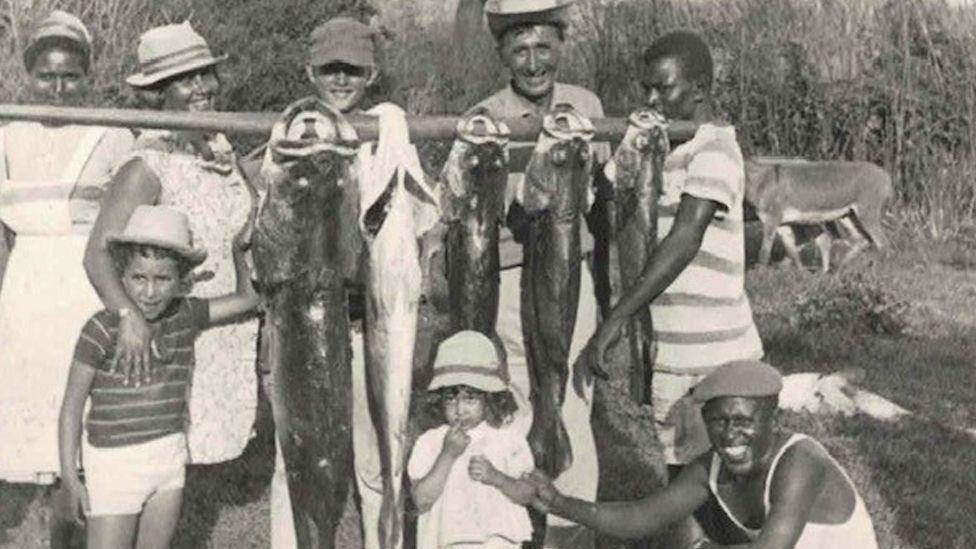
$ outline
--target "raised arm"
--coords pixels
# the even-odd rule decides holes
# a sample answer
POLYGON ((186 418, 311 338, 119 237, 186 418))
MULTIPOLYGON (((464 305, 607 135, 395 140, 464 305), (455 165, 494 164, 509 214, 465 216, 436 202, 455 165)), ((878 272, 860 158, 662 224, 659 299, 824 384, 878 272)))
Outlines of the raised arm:
POLYGON ((84 266, 89 279, 107 308, 120 311, 126 310, 119 327, 119 339, 112 369, 125 375, 128 383, 131 375, 137 385, 150 379, 150 330, 140 311, 126 294, 117 274, 107 247, 107 236, 121 233, 135 208, 139 205, 156 203, 161 187, 158 177, 139 159, 133 159, 124 165, 116 174, 109 186, 98 216, 90 234, 84 258, 84 266))
POLYGON ((707 476, 704 467, 697 463, 685 467, 676 479, 668 486, 640 500, 615 502, 590 502, 562 495, 553 486, 551 481, 539 472, 534 472, 531 477, 536 484, 538 496, 533 505, 542 510, 568 519, 588 527, 598 532, 620 538, 633 539, 645 537, 661 531, 673 523, 690 515, 708 499, 707 476))
POLYGON ((232 320, 254 311, 261 304, 261 297, 255 290, 252 279, 252 271, 247 256, 254 219, 253 209, 251 216, 234 239, 232 252, 236 279, 236 288, 234 293, 210 299, 209 305, 210 313, 210 324, 218 324, 232 320))
POLYGON ((418 509, 421 513, 427 512, 439 498, 443 491, 452 468, 455 462, 470 442, 468 435, 458 425, 449 428, 444 438, 443 445, 432 466, 426 474, 412 481, 411 494, 418 509))

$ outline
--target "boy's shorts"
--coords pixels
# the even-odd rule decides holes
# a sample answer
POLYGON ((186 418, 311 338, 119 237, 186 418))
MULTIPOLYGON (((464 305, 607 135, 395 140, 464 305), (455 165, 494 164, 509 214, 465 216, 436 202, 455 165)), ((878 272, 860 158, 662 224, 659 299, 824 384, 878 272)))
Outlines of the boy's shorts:
POLYGON ((710 444, 701 414, 701 406, 690 397, 690 390, 708 374, 678 374, 661 371, 654 371, 652 383, 652 403, 658 437, 664 448, 664 454, 667 465, 682 465, 687 464, 710 448, 710 444))
POLYGON ((150 441, 129 446, 94 448, 85 439, 82 458, 90 506, 89 516, 122 515, 137 514, 141 512, 145 503, 156 493, 182 489, 184 485, 186 464, 188 460, 187 440, 185 433, 176 433, 150 441))

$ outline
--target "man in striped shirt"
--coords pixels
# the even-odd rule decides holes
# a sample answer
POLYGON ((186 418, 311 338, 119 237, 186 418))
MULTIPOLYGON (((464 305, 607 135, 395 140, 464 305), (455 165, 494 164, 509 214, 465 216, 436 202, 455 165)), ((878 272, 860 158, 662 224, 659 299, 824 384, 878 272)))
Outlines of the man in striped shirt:
POLYGON ((588 380, 592 370, 600 375, 606 347, 618 337, 622 325, 639 310, 650 305, 657 347, 652 390, 655 420, 671 475, 710 447, 699 410, 688 397, 689 390, 720 365, 731 361, 762 358, 763 352, 744 287, 744 251, 742 205, 744 190, 744 163, 733 126, 714 121, 709 103, 713 69, 709 48, 697 34, 681 30, 661 37, 645 51, 643 83, 648 93, 647 104, 670 119, 690 120, 701 124, 692 140, 672 149, 664 164, 664 185, 659 203, 658 245, 649 258, 639 284, 623 295, 591 340, 588 349, 594 358, 577 368, 577 385, 588 380))

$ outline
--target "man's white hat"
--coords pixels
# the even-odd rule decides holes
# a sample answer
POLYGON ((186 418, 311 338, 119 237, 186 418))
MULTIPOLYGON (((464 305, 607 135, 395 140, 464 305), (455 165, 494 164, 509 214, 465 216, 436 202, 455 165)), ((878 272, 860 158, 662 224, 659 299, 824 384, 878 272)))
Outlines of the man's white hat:
POLYGON ((509 29, 513 27, 528 24, 552 24, 564 30, 568 25, 568 8, 575 0, 486 0, 484 7, 491 33, 497 40, 509 29))

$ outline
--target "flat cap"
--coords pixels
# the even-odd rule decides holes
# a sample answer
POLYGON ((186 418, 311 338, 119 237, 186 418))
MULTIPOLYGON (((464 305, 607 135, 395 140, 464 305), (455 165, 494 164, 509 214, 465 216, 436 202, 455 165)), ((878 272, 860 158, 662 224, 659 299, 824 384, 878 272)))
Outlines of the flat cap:
POLYGON ((575 0, 486 0, 484 7, 490 31, 497 41, 505 32, 513 27, 530 24, 549 24, 564 29, 568 26, 568 8, 575 0))
POLYGON ((721 366, 707 376, 694 387, 693 394, 694 400, 700 403, 704 403, 714 398, 728 396, 751 397, 762 397, 778 395, 783 386, 781 374, 773 367, 759 360, 743 360, 728 363, 721 366))

